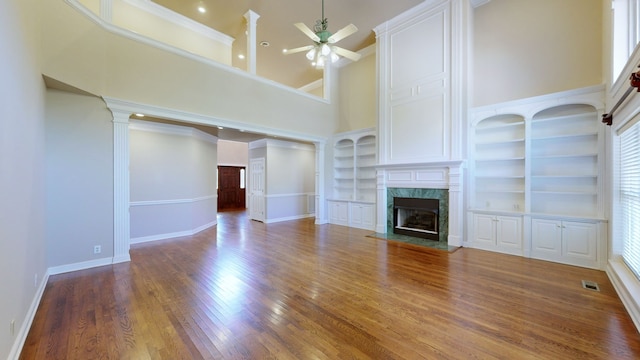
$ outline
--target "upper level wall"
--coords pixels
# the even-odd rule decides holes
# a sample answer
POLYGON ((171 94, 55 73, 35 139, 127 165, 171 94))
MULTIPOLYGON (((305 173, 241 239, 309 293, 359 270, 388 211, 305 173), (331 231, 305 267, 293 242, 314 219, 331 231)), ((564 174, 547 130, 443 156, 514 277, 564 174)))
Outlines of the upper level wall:
POLYGON ((474 10, 474 37, 473 70, 471 74, 474 85, 473 97, 471 102, 474 107, 596 85, 603 83, 602 60, 603 29, 602 20, 603 0, 494 0, 474 10))
POLYGON ((68 5, 62 0, 53 0, 42 3, 43 73, 52 78, 100 96, 119 99, 201 115, 210 119, 218 119, 248 124, 256 128, 277 129, 288 134, 317 137, 327 137, 335 132, 337 121, 332 105, 323 100, 248 74, 236 69, 211 61, 164 49, 126 37, 101 26, 68 5))
POLYGON ((178 47, 187 51, 227 65, 232 65, 232 44, 234 39, 169 10, 148 0, 113 0, 113 13, 112 18, 113 24, 165 43, 178 47), (196 27, 198 31, 191 30, 196 27))
POLYGON ((339 107, 340 121, 338 126, 338 132, 343 132, 368 128, 376 126, 377 120, 376 61, 375 48, 372 47, 370 51, 374 54, 364 56, 358 61, 349 63, 339 69, 339 79, 338 77, 340 99, 339 107))

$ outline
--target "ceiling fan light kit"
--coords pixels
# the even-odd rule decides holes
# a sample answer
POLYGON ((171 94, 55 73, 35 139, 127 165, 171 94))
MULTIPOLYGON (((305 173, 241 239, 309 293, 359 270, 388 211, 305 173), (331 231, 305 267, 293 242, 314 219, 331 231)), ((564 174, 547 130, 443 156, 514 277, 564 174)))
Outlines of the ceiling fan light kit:
POLYGON ((338 61, 340 56, 345 57, 353 61, 358 61, 361 55, 354 52, 337 46, 331 45, 348 36, 358 31, 357 26, 350 24, 333 34, 327 30, 328 26, 328 20, 324 16, 324 0, 322 0, 322 16, 321 20, 317 20, 313 30, 303 23, 295 23, 294 25, 312 40, 316 44, 296 48, 283 52, 286 54, 291 54, 299 52, 307 51, 306 55, 307 59, 311 61, 313 66, 319 69, 323 68, 327 61, 334 62, 338 61))

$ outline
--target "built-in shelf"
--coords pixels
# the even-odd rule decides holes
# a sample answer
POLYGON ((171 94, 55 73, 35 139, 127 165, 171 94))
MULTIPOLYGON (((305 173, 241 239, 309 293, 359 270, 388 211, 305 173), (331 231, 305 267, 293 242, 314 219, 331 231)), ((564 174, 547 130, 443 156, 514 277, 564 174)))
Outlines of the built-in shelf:
POLYGON ((336 136, 333 149, 334 153, 333 160, 334 175, 333 186, 333 196, 328 200, 329 222, 335 224, 356 227, 373 230, 375 226, 376 173, 376 140, 373 129, 347 133, 336 136))
POLYGON ((479 108, 470 126, 470 160, 469 211, 468 224, 471 231, 469 242, 473 247, 595 268, 604 268, 606 261, 606 224, 603 200, 604 138, 600 116, 603 106, 602 89, 591 93, 582 93, 575 97, 575 103, 571 103, 571 95, 561 94, 556 98, 549 97, 520 102, 516 105, 505 103, 504 108, 479 108))

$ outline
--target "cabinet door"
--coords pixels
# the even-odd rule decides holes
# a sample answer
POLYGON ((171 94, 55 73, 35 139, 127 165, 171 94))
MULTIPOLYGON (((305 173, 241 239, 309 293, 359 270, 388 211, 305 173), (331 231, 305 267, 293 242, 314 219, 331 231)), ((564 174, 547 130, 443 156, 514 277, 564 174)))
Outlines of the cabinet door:
POLYGON ((374 226, 374 206, 366 204, 362 204, 352 203, 351 206, 351 211, 350 226, 364 229, 373 230, 374 226))
POLYGON ((351 214, 350 221, 352 226, 357 227, 361 227, 363 220, 363 215, 362 206, 359 204, 351 204, 351 214))
POLYGON ((561 261, 562 255, 562 222, 557 220, 541 219, 532 219, 532 224, 531 255, 533 258, 556 261, 561 261))
POLYGON ((343 225, 347 226, 349 225, 348 210, 348 203, 346 202, 331 201, 329 204, 329 219, 330 223, 339 225, 343 225))
POLYGON ((521 218, 517 217, 503 216, 498 216, 496 224, 496 245, 504 251, 521 255, 522 243, 521 218))
POLYGON ((574 222, 564 221, 562 225, 563 233, 562 255, 566 263, 581 266, 596 268, 598 267, 597 258, 597 225, 593 223, 574 222))
POLYGON ((474 238, 473 236, 474 247, 485 249, 494 249, 496 245, 496 220, 494 216, 485 214, 474 214, 474 238))
POLYGON ((375 206, 373 205, 363 205, 363 222, 364 228, 372 230, 376 229, 375 228, 375 221, 376 217, 375 210, 375 206))

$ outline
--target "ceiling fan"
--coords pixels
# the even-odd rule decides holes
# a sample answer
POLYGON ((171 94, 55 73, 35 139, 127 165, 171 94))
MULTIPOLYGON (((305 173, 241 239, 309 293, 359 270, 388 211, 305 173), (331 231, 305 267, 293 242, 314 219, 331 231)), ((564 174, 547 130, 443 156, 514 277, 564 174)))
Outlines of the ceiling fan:
POLYGON ((323 68, 327 61, 336 62, 340 56, 347 58, 353 61, 358 61, 362 55, 355 52, 333 45, 340 40, 358 31, 356 25, 350 24, 339 30, 333 34, 328 31, 328 20, 324 16, 324 0, 322 0, 322 18, 317 20, 313 30, 303 23, 295 23, 294 25, 312 40, 315 44, 300 47, 284 51, 285 54, 290 54, 307 51, 306 56, 316 68, 323 68))

